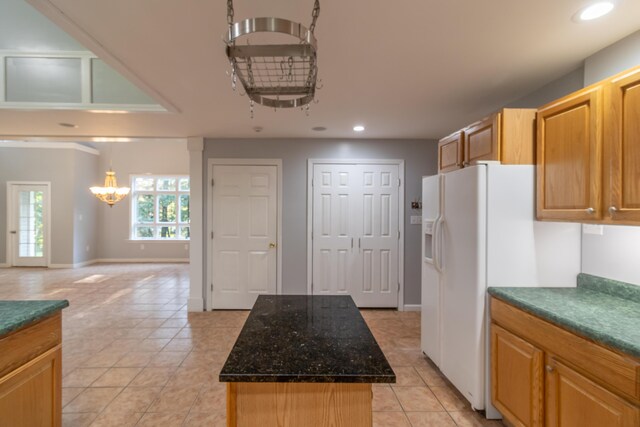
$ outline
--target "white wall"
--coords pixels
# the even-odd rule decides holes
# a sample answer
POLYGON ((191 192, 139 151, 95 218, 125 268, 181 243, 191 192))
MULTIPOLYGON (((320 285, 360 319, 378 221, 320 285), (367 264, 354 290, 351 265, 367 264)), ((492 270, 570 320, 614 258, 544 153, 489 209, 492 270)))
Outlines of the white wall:
MULTIPOLYGON (((118 185, 131 186, 130 175, 149 174, 178 174, 189 175, 189 157, 186 140, 149 140, 142 141, 107 143, 97 144, 101 153, 99 165, 100 180, 104 180, 104 175, 111 161, 118 180, 118 185)), ((179 241, 172 242, 134 241, 129 239, 130 221, 131 197, 129 196, 112 207, 102 203, 98 208, 99 230, 98 236, 99 244, 98 257, 102 260, 137 260, 146 261, 164 260, 168 261, 179 260, 187 261, 189 257, 189 242, 179 241)))
POLYGON ((640 285, 640 227, 622 226, 604 226, 603 235, 583 234, 582 253, 582 272, 634 284, 640 285))

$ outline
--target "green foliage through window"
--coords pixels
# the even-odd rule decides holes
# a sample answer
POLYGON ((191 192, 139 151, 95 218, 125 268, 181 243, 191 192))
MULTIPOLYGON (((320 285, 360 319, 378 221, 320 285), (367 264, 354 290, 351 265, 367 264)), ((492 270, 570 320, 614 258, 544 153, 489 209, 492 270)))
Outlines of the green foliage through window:
POLYGON ((189 205, 190 197, 189 193, 190 185, 188 177, 174 176, 161 176, 145 175, 132 178, 132 239, 173 240, 188 240, 190 236, 190 229, 189 225, 190 219, 189 205))

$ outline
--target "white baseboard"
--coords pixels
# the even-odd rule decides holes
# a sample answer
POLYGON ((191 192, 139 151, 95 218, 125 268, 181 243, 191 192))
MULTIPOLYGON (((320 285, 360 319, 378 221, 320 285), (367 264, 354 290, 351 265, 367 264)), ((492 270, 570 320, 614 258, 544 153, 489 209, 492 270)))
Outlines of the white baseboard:
POLYGON ((190 298, 189 297, 187 306, 189 312, 202 312, 204 309, 204 302, 202 299, 198 298, 190 298))
POLYGON ((419 304, 404 304, 404 311, 421 311, 421 305, 419 304))
POLYGON ((96 262, 99 263, 189 263, 189 258, 105 258, 101 259, 97 259, 96 262))
POLYGON ((79 268, 94 264, 95 264, 99 261, 96 259, 91 259, 93 260, 89 260, 77 263, 69 264, 51 264, 50 263, 49 268, 56 269, 68 269, 79 268))

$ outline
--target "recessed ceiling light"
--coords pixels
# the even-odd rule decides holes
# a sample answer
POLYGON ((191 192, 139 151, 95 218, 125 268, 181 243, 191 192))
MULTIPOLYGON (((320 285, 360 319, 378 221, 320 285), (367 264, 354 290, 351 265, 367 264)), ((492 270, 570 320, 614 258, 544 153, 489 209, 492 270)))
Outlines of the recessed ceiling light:
POLYGON ((78 128, 79 126, 75 124, 62 122, 57 124, 60 126, 70 128, 78 128))
POLYGON ((610 1, 603 1, 594 3, 580 10, 577 14, 579 21, 590 21, 601 17, 607 14, 613 10, 615 6, 614 2, 610 1))
POLYGON ((356 132, 361 132, 365 130, 365 127, 362 125, 357 125, 353 127, 353 130, 356 132))
POLYGON ((323 126, 317 126, 312 128, 313 131, 321 132, 327 130, 327 128, 323 126))

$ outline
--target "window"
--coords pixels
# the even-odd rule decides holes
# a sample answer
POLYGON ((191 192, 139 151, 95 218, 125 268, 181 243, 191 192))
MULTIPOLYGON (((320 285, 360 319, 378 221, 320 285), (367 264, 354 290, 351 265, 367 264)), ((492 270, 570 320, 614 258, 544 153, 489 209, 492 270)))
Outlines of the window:
POLYGON ((170 176, 140 175, 132 177, 131 240, 188 240, 190 236, 189 216, 190 185, 188 176, 170 176))

